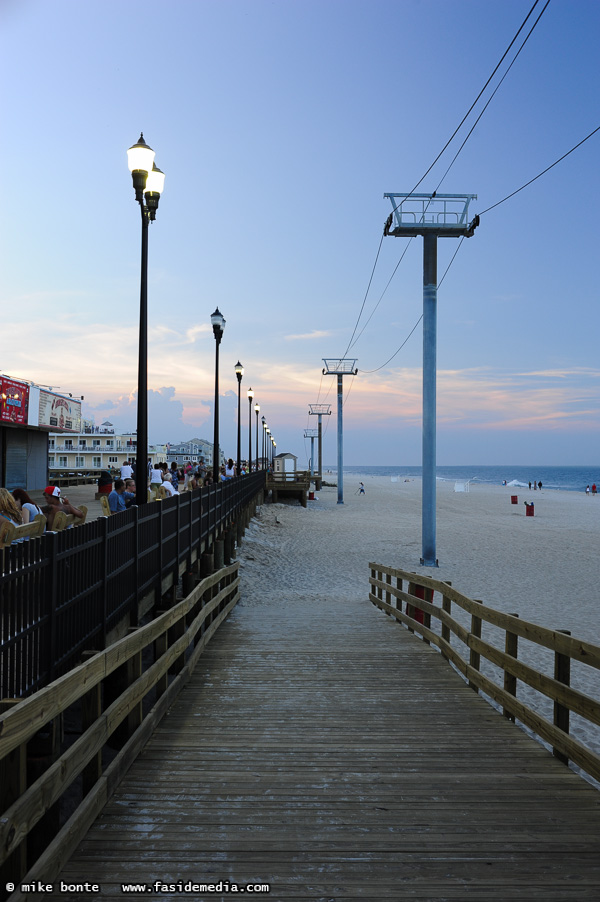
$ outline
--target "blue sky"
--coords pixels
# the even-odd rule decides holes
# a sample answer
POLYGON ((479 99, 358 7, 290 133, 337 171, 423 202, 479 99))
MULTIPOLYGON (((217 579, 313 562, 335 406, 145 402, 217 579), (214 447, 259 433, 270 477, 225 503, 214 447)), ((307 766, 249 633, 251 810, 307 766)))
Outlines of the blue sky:
MULTIPOLYGON (((322 358, 344 355, 364 299, 389 206, 382 194, 411 190, 445 144, 483 86, 534 2, 515 0, 244 0, 159 2, 131 0, 4 0, 0 6, 3 205, 0 241, 4 319, 0 347, 0 371, 85 396, 84 414, 132 431, 136 421, 140 224, 125 153, 142 130, 166 176, 164 196, 150 234, 149 305, 150 438, 158 442, 212 436, 214 344, 209 316, 218 304, 227 321, 221 349, 221 445, 235 457, 237 390, 233 364, 243 362, 242 423, 247 424, 246 388, 252 386, 281 451, 292 451, 305 463, 311 442, 304 439, 309 403, 335 403, 335 378, 321 376, 322 358)), ((597 260, 600 132, 550 172, 503 205, 483 215, 474 236, 464 241, 438 293, 438 461, 442 464, 594 464, 598 458, 600 376, 597 260)), ((439 182, 511 56, 473 114, 419 190, 478 194, 471 212, 481 212, 532 178, 600 125, 598 48, 600 7, 596 0, 553 0, 448 174, 439 182)), ((421 326, 391 363, 377 370, 403 344, 422 312, 422 239, 413 240, 386 293, 380 298, 407 241, 385 238, 358 330, 379 304, 351 352, 360 374, 345 381, 345 460, 346 464, 420 464, 421 326)), ((458 246, 454 238, 439 241, 440 278, 458 246)), ((330 417, 324 459, 335 463, 335 416, 330 417)))

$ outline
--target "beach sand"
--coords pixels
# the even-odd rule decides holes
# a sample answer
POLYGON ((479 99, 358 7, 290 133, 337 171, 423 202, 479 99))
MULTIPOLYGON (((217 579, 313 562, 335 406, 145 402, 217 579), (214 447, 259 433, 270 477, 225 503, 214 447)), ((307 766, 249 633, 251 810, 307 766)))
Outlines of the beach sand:
MULTIPOLYGON (((391 482, 387 477, 364 477, 366 495, 357 495, 359 479, 344 479, 344 504, 337 504, 337 488, 324 487, 305 511, 296 503, 263 506, 260 521, 269 554, 277 548, 284 559, 291 584, 301 584, 311 591, 334 590, 341 596, 364 596, 368 588, 368 563, 372 561, 450 581, 458 590, 489 605, 555 629, 567 629, 600 645, 600 499, 573 492, 519 490, 512 487, 471 485, 469 492, 454 492, 454 483, 440 481, 437 485, 437 567, 421 567, 421 480, 391 482), (526 517, 524 501, 534 501, 535 517, 526 517), (511 495, 517 493, 519 503, 511 505, 511 495)), ((247 576, 257 570, 247 566, 247 576)))
MULTIPOLYGON (((241 567, 242 605, 284 605, 313 599, 317 603, 340 603, 340 617, 358 601, 368 605, 370 561, 450 581, 456 589, 497 609, 552 629, 570 630, 571 634, 600 646, 600 499, 573 492, 520 490, 513 487, 472 485, 469 492, 454 492, 454 483, 441 481, 437 484, 437 568, 421 566, 421 480, 391 482, 390 478, 362 476, 344 479, 344 504, 337 504, 337 488, 324 487, 305 510, 296 502, 263 505, 237 552, 241 567), (534 501, 535 517, 526 517, 524 501, 534 501), (366 495, 357 494, 360 478, 365 483, 366 495), (517 493, 519 503, 511 505, 511 495, 517 493)), ((573 661, 571 685, 600 700, 600 673, 573 661)), ((554 654, 519 639, 519 658, 553 676, 554 654)), ((572 714, 571 732, 600 754, 600 731, 572 714)), ((520 683, 517 696, 552 720, 552 702, 520 683)), ((504 633, 484 625, 483 638, 504 649, 504 633)), ((502 682, 500 672, 484 662, 481 669, 502 682)), ((456 618, 469 627, 469 618, 455 608, 456 618)), ((373 616, 384 616, 373 609, 373 616)))

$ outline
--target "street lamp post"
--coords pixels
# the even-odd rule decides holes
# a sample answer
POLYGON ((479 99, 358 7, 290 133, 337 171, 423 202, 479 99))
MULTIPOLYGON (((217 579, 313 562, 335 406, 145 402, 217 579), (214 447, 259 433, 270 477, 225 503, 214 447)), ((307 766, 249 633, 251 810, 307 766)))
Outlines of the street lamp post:
POLYGON ((254 408, 256 415, 256 471, 260 470, 259 469, 259 419, 260 405, 257 403, 254 408))
POLYGON ((236 473, 239 477, 241 470, 241 383, 244 371, 244 369, 239 360, 235 366, 235 371, 238 383, 238 401, 237 424, 237 462, 236 473))
POLYGON ((142 227, 139 340, 138 365, 138 396, 136 450, 136 505, 147 504, 147 494, 148 416, 147 395, 148 389, 147 326, 148 322, 147 301, 148 259, 148 224, 155 219, 159 201, 164 185, 164 174, 154 164, 155 152, 146 144, 142 133, 137 143, 128 149, 128 167, 131 173, 136 199, 140 206, 142 227))
POLYGON ((249 404, 249 425, 248 429, 249 433, 248 440, 248 473, 252 473, 252 419, 251 421, 252 413, 252 401, 255 394, 250 386, 247 393, 249 404))
POLYGON ((264 415, 261 419, 263 429, 262 438, 262 453, 261 457, 262 463, 262 467, 264 470, 265 462, 265 438, 267 425, 264 415))
POLYGON ((211 322, 216 343, 215 366, 215 393, 214 416, 213 466, 213 481, 218 482, 219 478, 218 469, 220 464, 219 453, 219 348, 223 333, 226 321, 217 307, 215 311, 211 316, 211 322))

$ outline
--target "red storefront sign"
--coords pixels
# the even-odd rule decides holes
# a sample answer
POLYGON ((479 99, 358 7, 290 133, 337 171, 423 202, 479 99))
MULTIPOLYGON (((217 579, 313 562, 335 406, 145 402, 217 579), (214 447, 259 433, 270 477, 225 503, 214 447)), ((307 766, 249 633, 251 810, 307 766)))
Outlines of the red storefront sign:
POLYGON ((27 426, 28 420, 29 386, 26 384, 0 376, 0 422, 27 426))

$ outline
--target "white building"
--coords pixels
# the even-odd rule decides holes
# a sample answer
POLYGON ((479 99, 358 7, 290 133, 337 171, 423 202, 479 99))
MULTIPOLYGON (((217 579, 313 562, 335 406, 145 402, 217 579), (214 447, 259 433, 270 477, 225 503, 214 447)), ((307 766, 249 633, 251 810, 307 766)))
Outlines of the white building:
MULTIPOLYGON (((94 470, 112 470, 120 468, 124 460, 135 458, 137 452, 136 433, 116 434, 111 423, 106 421, 100 426, 96 426, 90 421, 82 420, 83 431, 66 435, 62 433, 48 433, 48 466, 50 470, 68 473, 76 473, 94 470)), ((167 445, 148 445, 148 456, 153 462, 159 462, 167 459, 167 445)))

